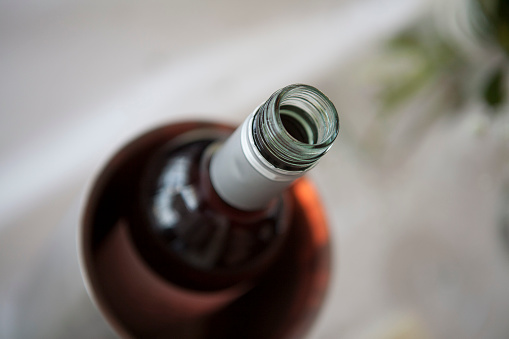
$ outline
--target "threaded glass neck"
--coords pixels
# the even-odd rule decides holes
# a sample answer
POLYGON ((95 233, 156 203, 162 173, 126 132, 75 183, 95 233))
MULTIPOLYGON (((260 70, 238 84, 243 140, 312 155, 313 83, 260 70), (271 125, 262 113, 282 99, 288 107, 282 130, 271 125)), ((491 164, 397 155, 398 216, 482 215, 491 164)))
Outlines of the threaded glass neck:
POLYGON ((292 171, 303 171, 310 168, 328 151, 339 132, 339 119, 335 108, 331 101, 316 88, 306 85, 297 84, 285 87, 277 91, 263 104, 259 108, 254 116, 253 127, 253 138, 256 147, 265 160, 280 169, 292 171))

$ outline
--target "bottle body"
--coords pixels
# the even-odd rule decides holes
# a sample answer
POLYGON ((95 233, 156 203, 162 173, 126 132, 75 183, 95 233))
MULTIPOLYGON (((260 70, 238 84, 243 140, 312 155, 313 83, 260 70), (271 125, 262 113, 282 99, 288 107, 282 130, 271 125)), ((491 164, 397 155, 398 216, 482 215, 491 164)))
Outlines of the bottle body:
POLYGON ((128 145, 113 158, 99 177, 86 206, 80 238, 83 270, 90 294, 101 311, 117 332, 126 337, 180 337, 193 338, 234 337, 242 333, 243 337, 290 337, 303 334, 315 316, 326 289, 329 272, 330 247, 326 223, 318 197, 309 182, 301 178, 280 198, 274 200, 262 211, 240 211, 223 202, 207 180, 208 173, 199 167, 208 166, 207 150, 215 142, 224 140, 234 130, 226 126, 207 123, 180 123, 161 128, 144 135, 128 145), (138 216, 149 213, 142 218, 152 221, 143 227, 163 235, 159 251, 141 240, 147 235, 140 231, 138 216), (158 261, 165 249, 170 247, 173 251, 186 247, 184 255, 174 258, 170 256, 158 261), (179 243, 182 234, 189 234, 192 238, 179 243), (140 192, 151 201, 139 199, 140 192), (171 211, 162 208, 172 205, 171 211), (187 224, 182 220, 195 220, 187 224))
POLYGON ((305 85, 291 85, 277 91, 234 132, 232 127, 211 123, 185 122, 165 126, 145 134, 121 149, 105 166, 79 205, 83 215, 79 223, 68 222, 46 255, 42 254, 22 285, 16 286, 12 299, 5 311, 16 325, 7 333, 13 337, 65 338, 69 337, 112 336, 111 327, 120 337, 182 338, 301 338, 310 327, 323 299, 329 276, 330 245, 323 209, 311 184, 301 177, 327 152, 338 133, 339 123, 336 111, 329 99, 316 89, 305 85))

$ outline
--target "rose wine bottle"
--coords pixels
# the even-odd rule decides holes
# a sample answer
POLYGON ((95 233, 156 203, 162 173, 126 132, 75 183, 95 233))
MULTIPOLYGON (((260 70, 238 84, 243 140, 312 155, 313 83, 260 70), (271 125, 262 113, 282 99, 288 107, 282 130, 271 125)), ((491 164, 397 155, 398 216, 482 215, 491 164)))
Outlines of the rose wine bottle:
POLYGON ((329 273, 329 237, 323 210, 314 187, 303 177, 330 148, 338 133, 339 123, 335 108, 328 98, 315 88, 305 85, 292 85, 277 91, 234 131, 231 127, 215 123, 185 122, 161 127, 138 138, 119 151, 106 166, 96 181, 87 200, 78 239, 83 279, 92 300, 114 331, 122 337, 143 338, 293 338, 305 335, 318 311, 326 289, 329 273))

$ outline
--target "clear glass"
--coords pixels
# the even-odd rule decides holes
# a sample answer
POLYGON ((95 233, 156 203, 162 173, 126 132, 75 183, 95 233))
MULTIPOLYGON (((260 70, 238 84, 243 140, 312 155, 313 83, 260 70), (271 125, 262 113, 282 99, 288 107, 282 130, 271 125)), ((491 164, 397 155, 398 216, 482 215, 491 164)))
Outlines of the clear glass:
POLYGON ((322 92, 311 86, 299 84, 294 84, 283 88, 275 92, 258 110, 255 115, 253 125, 253 136, 257 149, 265 159, 276 167, 287 170, 302 171, 311 168, 328 151, 338 134, 339 130, 339 121, 336 109, 332 103, 322 92))

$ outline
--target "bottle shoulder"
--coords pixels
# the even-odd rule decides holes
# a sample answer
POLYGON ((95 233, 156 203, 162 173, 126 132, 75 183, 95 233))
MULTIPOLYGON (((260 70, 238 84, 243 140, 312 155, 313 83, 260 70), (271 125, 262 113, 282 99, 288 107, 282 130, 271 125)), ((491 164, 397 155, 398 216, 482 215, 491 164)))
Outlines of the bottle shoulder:
POLYGON ((211 288, 213 280, 217 282, 217 287, 225 287, 241 280, 247 280, 261 273, 270 263, 270 259, 274 257, 283 240, 288 228, 288 208, 283 199, 277 199, 262 210, 254 212, 239 211, 227 205, 216 195, 210 183, 208 172, 208 166, 210 159, 209 149, 216 140, 198 138, 176 146, 168 145, 155 153, 140 178, 138 192, 129 213, 128 218, 133 239, 140 252, 159 274, 182 284, 188 285, 195 281, 207 280, 207 288, 211 288), (175 265, 167 265, 171 261, 175 265))
MULTIPOLYGON (((165 279, 182 286, 200 290, 211 290, 229 287, 239 282, 254 279, 270 266, 270 262, 276 256, 288 230, 291 205, 288 199, 275 199, 263 210, 248 212, 237 210, 221 200, 212 187, 207 173, 214 142, 219 142, 230 134, 228 129, 206 125, 201 125, 194 128, 187 129, 180 133, 166 134, 166 138, 150 142, 144 147, 138 143, 132 148, 119 152, 123 159, 111 162, 116 168, 112 173, 101 198, 100 210, 104 209, 99 223, 113 225, 116 217, 128 226, 129 235, 139 254, 153 270, 165 279)), ((146 135, 141 139, 150 140, 158 136, 146 135)), ((107 233, 107 229, 99 229, 96 234, 107 233)))

